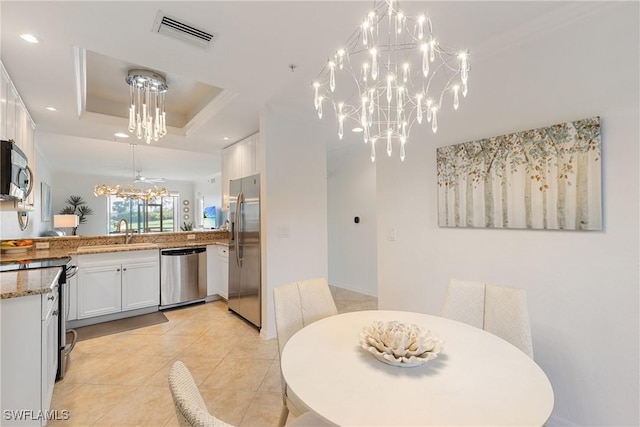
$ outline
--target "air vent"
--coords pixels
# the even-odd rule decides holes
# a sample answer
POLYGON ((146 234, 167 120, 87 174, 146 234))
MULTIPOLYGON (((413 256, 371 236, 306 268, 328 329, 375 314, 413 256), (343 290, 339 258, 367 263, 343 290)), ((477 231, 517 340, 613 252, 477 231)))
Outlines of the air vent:
POLYGON ((154 23, 152 31, 165 35, 172 38, 180 40, 197 47, 204 48, 208 48, 213 42, 214 35, 187 23, 179 21, 173 17, 167 16, 161 10, 158 14, 154 23))

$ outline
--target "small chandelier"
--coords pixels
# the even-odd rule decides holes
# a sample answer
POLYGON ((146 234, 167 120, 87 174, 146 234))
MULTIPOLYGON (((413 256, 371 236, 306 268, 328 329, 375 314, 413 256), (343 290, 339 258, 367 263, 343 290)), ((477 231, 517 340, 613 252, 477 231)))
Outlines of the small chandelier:
MULTIPOLYGON (((124 199, 142 200, 146 202, 157 197, 167 197, 171 195, 165 187, 160 188, 156 186, 146 189, 136 188, 132 185, 113 185, 101 184, 94 187, 94 196, 115 196, 124 199)), ((129 144, 132 148, 133 172, 133 181, 135 182, 136 177, 135 166, 135 144, 129 144)))
POLYGON ((166 124, 166 118, 164 96, 168 88, 165 78, 158 74, 147 70, 139 69, 134 69, 129 71, 126 81, 130 87, 129 130, 131 133, 135 133, 138 139, 144 138, 148 145, 152 140, 157 141, 167 133, 166 124))
POLYGON ((393 0, 374 3, 374 9, 366 15, 360 26, 341 48, 329 60, 313 84, 314 92, 314 103, 318 116, 322 118, 324 101, 329 101, 333 107, 338 123, 338 138, 343 139, 345 120, 353 120, 363 133, 364 142, 371 145, 371 160, 375 161, 377 141, 385 141, 387 154, 391 156, 394 142, 400 144, 400 160, 405 160, 405 148, 412 126, 416 123, 421 124, 424 119, 430 123, 433 133, 437 131, 438 112, 448 102, 456 111, 460 103, 460 93, 465 98, 468 90, 469 59, 467 51, 449 52, 443 48, 433 33, 431 19, 425 15, 414 17, 404 15, 393 0))
POLYGON ((100 184, 102 185, 96 185, 94 189, 94 196, 98 197, 101 196, 115 196, 124 199, 142 200, 146 202, 157 197, 167 197, 171 194, 164 187, 159 189, 156 185, 152 188, 146 189, 135 188, 131 185, 125 186, 100 184))

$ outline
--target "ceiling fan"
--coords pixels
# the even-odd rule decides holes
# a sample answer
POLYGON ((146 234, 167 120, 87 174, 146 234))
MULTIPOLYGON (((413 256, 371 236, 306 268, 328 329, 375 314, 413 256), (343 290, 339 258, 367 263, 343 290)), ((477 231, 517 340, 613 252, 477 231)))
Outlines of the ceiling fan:
POLYGON ((141 174, 141 170, 136 170, 135 165, 136 167, 135 160, 135 150, 137 144, 131 143, 130 145, 132 148, 132 154, 134 182, 137 183, 143 182, 144 183, 161 183, 165 182, 165 178, 157 178, 147 177, 141 174))
POLYGON ((138 170, 134 180, 137 183, 141 182, 152 183, 161 183, 165 182, 165 178, 156 178, 146 177, 140 173, 142 172, 138 170))

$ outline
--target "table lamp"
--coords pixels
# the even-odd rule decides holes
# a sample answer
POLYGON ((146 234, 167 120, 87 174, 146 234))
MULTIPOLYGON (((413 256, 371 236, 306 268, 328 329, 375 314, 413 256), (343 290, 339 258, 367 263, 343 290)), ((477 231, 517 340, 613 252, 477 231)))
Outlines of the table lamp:
POLYGON ((73 235, 76 235, 77 228, 79 224, 79 216, 72 214, 62 214, 60 215, 54 215, 53 224, 54 228, 73 228, 73 235))

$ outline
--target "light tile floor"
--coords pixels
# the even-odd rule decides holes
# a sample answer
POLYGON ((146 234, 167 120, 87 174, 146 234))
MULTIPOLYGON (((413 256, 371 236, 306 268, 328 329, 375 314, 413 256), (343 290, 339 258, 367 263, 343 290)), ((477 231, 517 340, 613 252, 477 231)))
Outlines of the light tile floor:
MULTIPOLYGON (((84 426, 173 426, 177 425, 167 379, 170 367, 175 360, 182 360, 190 370, 211 413, 228 423, 238 426, 276 426, 282 404, 277 341, 260 339, 257 330, 227 310, 226 302, 218 301, 165 312, 169 322, 79 342, 70 355, 69 367, 64 379, 55 384, 51 410, 69 410, 69 420, 50 421, 49 426, 84 426)), ((377 308, 377 298, 339 288, 331 287, 338 311, 345 312, 377 308)))

